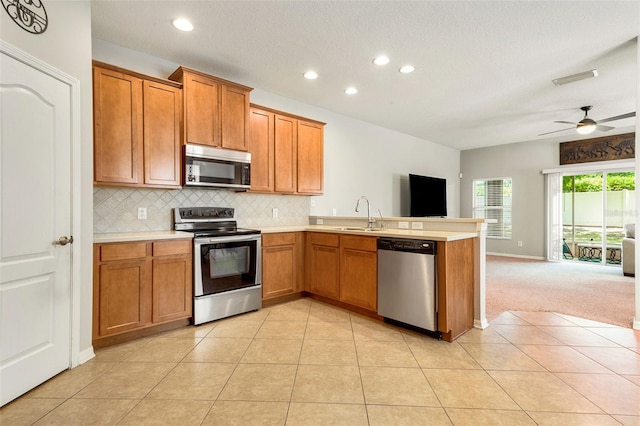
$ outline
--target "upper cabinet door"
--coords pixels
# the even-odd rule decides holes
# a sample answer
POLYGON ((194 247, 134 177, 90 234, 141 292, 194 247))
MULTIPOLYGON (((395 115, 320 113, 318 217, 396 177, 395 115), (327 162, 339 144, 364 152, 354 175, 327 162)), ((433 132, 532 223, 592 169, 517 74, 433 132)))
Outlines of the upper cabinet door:
POLYGON ((142 184, 142 178, 143 122, 142 113, 142 80, 133 76, 110 70, 94 67, 93 72, 94 98, 94 182, 99 183, 115 184, 119 183, 132 184, 142 184))
POLYGON ((323 132, 324 126, 320 124, 298 120, 297 166, 297 192, 304 194, 323 194, 324 152, 323 154, 324 139, 323 132))
POLYGON ((275 179, 275 192, 295 193, 296 189, 296 169, 297 119, 277 114, 275 116, 275 147, 274 151, 275 179))
POLYGON ((275 114, 271 112, 252 107, 250 110, 249 151, 251 154, 251 191, 270 192, 274 191, 274 123, 275 114))
POLYGON ((182 110, 182 89, 151 81, 144 81, 144 183, 148 185, 160 185, 164 187, 180 187, 181 179, 180 173, 181 167, 181 130, 180 126, 182 110))
POLYGON ((222 137, 221 146, 224 148, 246 151, 248 150, 249 124, 250 96, 250 92, 237 87, 221 85, 221 116, 222 128, 221 126, 222 137))
POLYGON ((183 86, 185 101, 184 109, 185 113, 185 142, 213 146, 221 146, 219 95, 220 97, 220 85, 218 82, 195 75, 185 73, 184 77, 183 86))

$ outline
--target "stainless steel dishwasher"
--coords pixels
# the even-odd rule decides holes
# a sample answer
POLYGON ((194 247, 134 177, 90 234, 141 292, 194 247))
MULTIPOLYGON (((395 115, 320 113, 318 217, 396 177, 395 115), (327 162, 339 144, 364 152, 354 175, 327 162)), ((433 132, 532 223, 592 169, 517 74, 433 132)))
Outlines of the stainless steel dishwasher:
POLYGON ((385 318, 440 335, 437 331, 436 263, 435 265, 436 245, 434 241, 411 239, 379 238, 377 243, 378 263, 378 314, 385 318))

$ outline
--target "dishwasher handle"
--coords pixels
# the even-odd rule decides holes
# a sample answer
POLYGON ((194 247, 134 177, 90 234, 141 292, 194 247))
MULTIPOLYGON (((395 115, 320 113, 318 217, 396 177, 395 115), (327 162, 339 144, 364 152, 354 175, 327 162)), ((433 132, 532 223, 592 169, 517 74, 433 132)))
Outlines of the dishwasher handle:
POLYGON ((379 250, 398 251, 434 255, 436 254, 436 242, 429 240, 408 239, 386 238, 379 238, 377 244, 378 251, 379 250))

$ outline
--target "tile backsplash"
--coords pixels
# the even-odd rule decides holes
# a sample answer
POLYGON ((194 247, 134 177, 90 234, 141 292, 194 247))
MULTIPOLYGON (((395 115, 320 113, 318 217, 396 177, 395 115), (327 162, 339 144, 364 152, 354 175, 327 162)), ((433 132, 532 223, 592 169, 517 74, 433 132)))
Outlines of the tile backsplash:
POLYGON ((144 189, 112 188, 108 187, 94 187, 94 233, 129 232, 173 230, 173 207, 233 207, 239 227, 261 227, 291 225, 305 225, 309 223, 310 207, 310 196, 243 193, 223 190, 182 189, 178 190, 144 189), (147 219, 141 220, 137 218, 138 207, 147 207, 147 219), (273 219, 272 208, 278 208, 278 217, 273 219))

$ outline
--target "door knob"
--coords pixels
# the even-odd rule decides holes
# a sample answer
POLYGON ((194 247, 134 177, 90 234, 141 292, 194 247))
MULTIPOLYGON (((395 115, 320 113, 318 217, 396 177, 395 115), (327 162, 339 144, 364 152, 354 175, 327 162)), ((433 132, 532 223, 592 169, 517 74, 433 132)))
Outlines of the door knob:
POLYGON ((65 236, 63 236, 58 239, 59 240, 54 241, 54 245, 59 245, 64 246, 68 244, 72 244, 74 240, 73 241, 73 236, 69 237, 65 236))

